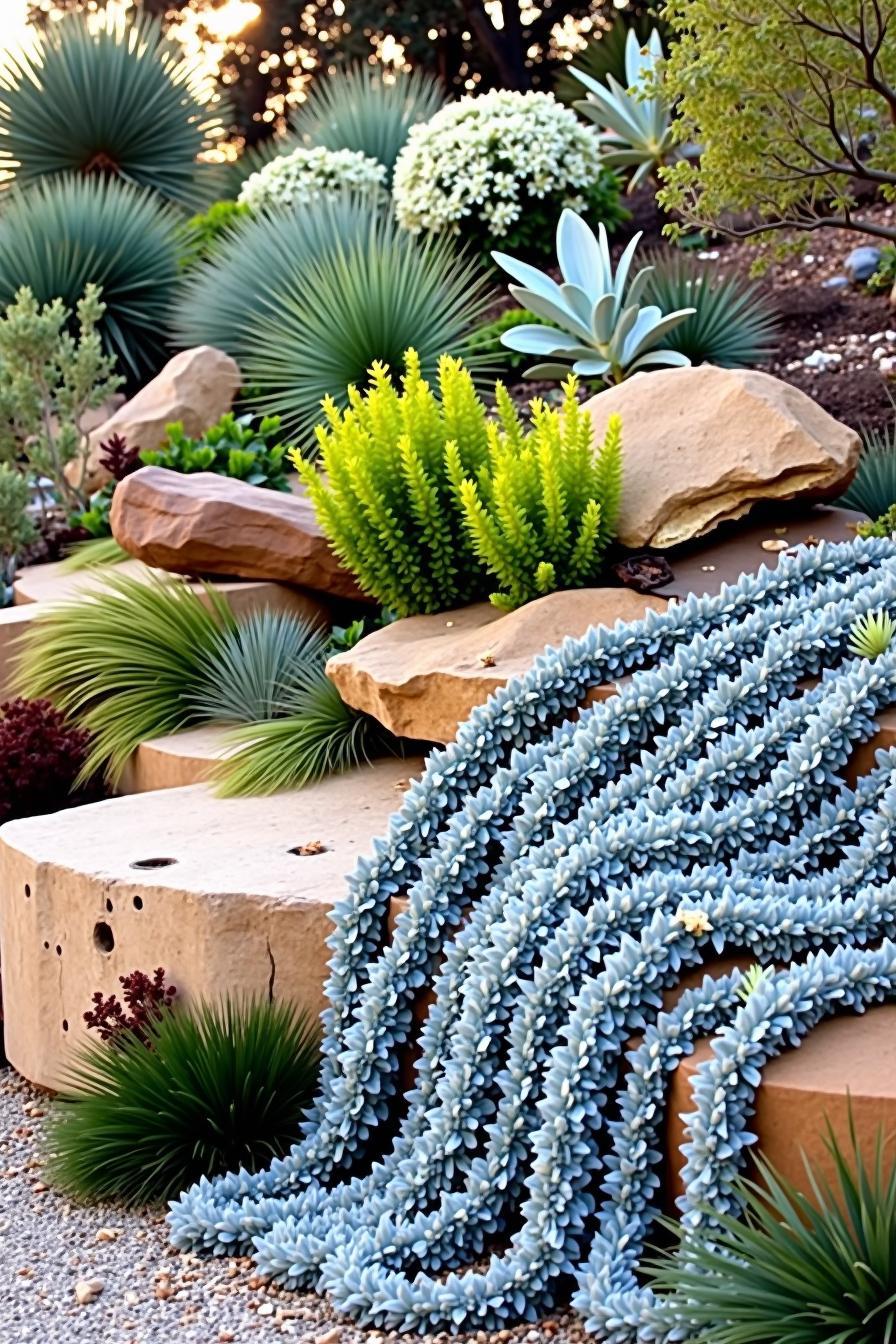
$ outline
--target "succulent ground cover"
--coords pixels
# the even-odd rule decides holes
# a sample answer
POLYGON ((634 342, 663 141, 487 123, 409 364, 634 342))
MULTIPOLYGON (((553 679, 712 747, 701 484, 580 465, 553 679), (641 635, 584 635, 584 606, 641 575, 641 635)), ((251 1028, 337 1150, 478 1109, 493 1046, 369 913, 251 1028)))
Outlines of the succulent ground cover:
POLYGON ((662 1075, 706 1030, 719 1032, 713 1058, 700 1068, 688 1133, 682 1214, 686 1230, 737 1208, 736 1186, 761 1066, 833 1011, 859 1010, 896 994, 896 895, 890 841, 896 795, 896 753, 880 753, 873 770, 850 789, 839 773, 855 746, 873 735, 875 713, 896 695, 896 650, 855 652, 855 623, 892 603, 896 581, 896 542, 880 539, 804 550, 710 598, 691 598, 635 625, 596 630, 546 653, 473 715, 450 747, 432 755, 372 858, 361 861, 335 919, 321 1089, 298 1147, 263 1173, 201 1182, 172 1206, 174 1244, 224 1254, 251 1251, 262 1271, 288 1286, 315 1284, 360 1322, 421 1332, 498 1328, 549 1311, 573 1273, 578 1311, 610 1342, 678 1339, 675 1311, 639 1284, 637 1269, 658 1212, 662 1075), (393 1058, 411 1034, 414 995, 432 975, 435 997, 419 1041, 421 1056, 396 1137, 382 1140, 398 1082, 393 1058), (709 979, 664 1013, 658 991, 728 948, 783 967, 762 977, 709 979), (569 719, 589 685, 630 672, 618 695, 569 719), (377 952, 381 920, 394 893, 408 898, 389 947, 377 952), (625 1042, 645 1027, 655 1048, 626 1057, 625 1042))

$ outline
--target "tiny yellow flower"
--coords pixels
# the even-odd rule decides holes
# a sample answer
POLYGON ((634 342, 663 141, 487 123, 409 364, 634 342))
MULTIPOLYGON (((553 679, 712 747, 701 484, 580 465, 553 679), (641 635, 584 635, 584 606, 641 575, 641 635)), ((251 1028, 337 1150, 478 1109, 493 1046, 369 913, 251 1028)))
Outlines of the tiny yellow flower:
POLYGON ((681 924, 689 934, 704 934, 712 931, 712 925, 708 916, 703 910, 683 909, 678 911, 674 917, 674 921, 681 924))

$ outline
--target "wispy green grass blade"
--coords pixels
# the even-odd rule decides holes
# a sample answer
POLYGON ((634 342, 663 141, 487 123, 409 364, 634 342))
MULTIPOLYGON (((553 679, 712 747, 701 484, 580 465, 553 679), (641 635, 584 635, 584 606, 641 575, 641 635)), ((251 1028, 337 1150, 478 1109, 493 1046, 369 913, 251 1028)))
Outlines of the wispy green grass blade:
POLYGON ((60 570, 66 573, 77 572, 109 565, 115 565, 131 558, 127 552, 111 537, 99 537, 76 543, 70 548, 60 565, 60 570))

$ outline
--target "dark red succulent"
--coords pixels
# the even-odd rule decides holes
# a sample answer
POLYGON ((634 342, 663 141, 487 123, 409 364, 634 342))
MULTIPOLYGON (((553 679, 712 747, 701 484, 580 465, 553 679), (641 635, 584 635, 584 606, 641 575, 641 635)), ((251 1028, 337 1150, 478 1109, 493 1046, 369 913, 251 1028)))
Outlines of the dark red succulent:
POLYGON ((175 986, 165 984, 165 970, 160 967, 150 976, 138 969, 118 979, 123 989, 124 1006, 114 994, 106 998, 97 990, 92 997, 93 1008, 83 1015, 88 1028, 97 1031, 103 1041, 116 1041, 123 1033, 133 1035, 148 1045, 145 1029, 148 1024, 172 1007, 177 991, 175 986))
POLYGON ((139 447, 130 447, 123 436, 113 432, 107 441, 100 444, 99 464, 109 473, 114 481, 120 481, 140 467, 139 447))
POLYGON ((72 791, 85 760, 89 745, 89 734, 73 725, 47 700, 17 699, 0 704, 0 821, 58 810, 72 802, 72 791))

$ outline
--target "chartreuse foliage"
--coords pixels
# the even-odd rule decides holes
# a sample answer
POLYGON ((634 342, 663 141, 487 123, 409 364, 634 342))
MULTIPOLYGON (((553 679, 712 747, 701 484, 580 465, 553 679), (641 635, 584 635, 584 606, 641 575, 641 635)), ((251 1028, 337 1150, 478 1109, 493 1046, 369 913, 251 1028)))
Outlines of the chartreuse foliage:
POLYGON ((699 1066, 687 1128, 682 1213, 685 1236, 708 1235, 740 1208, 739 1178, 762 1066, 832 1013, 856 1011, 896 995, 896 751, 879 752, 872 771, 849 786, 840 775, 857 744, 872 737, 880 708, 896 699, 896 649, 869 660, 847 648, 855 620, 896 603, 896 541, 878 539, 801 550, 711 596, 691 597, 635 624, 596 628, 545 653, 474 712, 451 745, 432 754, 372 854, 360 862, 335 912, 320 1091, 295 1149, 262 1172, 199 1182, 173 1205, 169 1223, 178 1248, 254 1254, 261 1272, 288 1286, 315 1285, 360 1322, 412 1332, 494 1330, 549 1310, 575 1278, 574 1305, 606 1344, 649 1344, 690 1338, 677 1304, 643 1285, 638 1270, 663 1207, 660 1187, 668 1074, 701 1036, 716 1033, 712 1056, 699 1066), (743 995, 741 973, 700 980, 667 1012, 661 992, 727 948, 766 968, 743 995), (413 1035, 419 1048, 413 1087, 399 1104, 396 1054, 413 1035), (421 1030, 411 1011, 420 987, 431 978, 435 997, 421 1030), (586 706, 590 689, 612 679, 619 693, 586 706), (392 898, 404 902, 390 942, 382 943, 392 898))
POLYGON ((563 386, 565 400, 559 413, 537 399, 531 403, 532 428, 527 432, 506 391, 498 386, 498 423, 488 424, 487 460, 474 479, 463 473, 455 443, 446 448, 449 473, 460 505, 461 522, 482 565, 502 586, 490 596, 496 606, 508 611, 556 589, 582 587, 599 574, 603 555, 612 538, 622 492, 621 417, 612 415, 604 443, 595 451, 590 413, 578 403, 576 378, 570 376, 563 386))
POLYGON ((326 425, 318 428, 320 469, 292 454, 321 524, 337 555, 357 577, 362 588, 399 616, 447 609, 488 594, 496 579, 501 588, 491 598, 506 610, 559 588, 584 586, 596 576, 613 531, 621 490, 620 425, 615 420, 600 451, 593 451, 590 416, 577 405, 575 378, 564 384, 565 400, 560 411, 533 400, 528 428, 501 383, 496 386, 496 418, 490 419, 462 362, 444 355, 439 364, 438 395, 423 377, 417 352, 408 350, 400 391, 383 363, 372 366, 368 393, 351 388, 349 409, 342 414, 332 400, 325 402, 326 425))
POLYGON ((114 785, 134 750, 143 742, 202 722, 251 725, 237 740, 242 749, 221 764, 221 788, 229 793, 274 791, 285 774, 296 786, 355 763, 383 744, 384 736, 372 720, 344 706, 323 672, 330 648, 327 635, 292 614, 261 609, 238 624, 229 604, 211 588, 198 592, 182 581, 156 579, 146 582, 115 575, 99 590, 42 612, 28 631, 16 674, 25 695, 48 698, 91 735, 91 746, 81 775, 86 779, 101 769, 114 785), (251 744, 269 742, 267 719, 277 722, 278 749, 264 754, 251 744))
POLYGON ((826 1140, 834 1170, 833 1182, 807 1168, 808 1184, 813 1200, 763 1160, 757 1164, 761 1183, 742 1179, 735 1186, 744 1214, 743 1218, 721 1217, 709 1236, 684 1237, 680 1254, 654 1264, 654 1285, 671 1296, 677 1316, 688 1325, 688 1344, 891 1344, 896 1334, 896 1166, 880 1132, 872 1153, 863 1151, 852 1126, 849 1143, 840 1143, 830 1127, 826 1140))
POLYGON ((138 1204, 169 1199, 193 1179, 239 1167, 253 1172, 288 1150, 316 1083, 319 1057, 316 1025, 287 1002, 226 999, 189 1008, 177 1005, 151 1016, 138 1033, 120 1032, 113 1043, 90 1044, 80 1051, 54 1107, 47 1137, 51 1178, 65 1191, 79 1199, 116 1200, 138 1204))
POLYGON ((207 74, 199 57, 187 57, 176 43, 165 37, 159 20, 145 14, 126 16, 110 7, 101 16, 71 13, 41 29, 33 46, 6 53, 0 71, 0 168, 12 173, 14 182, 24 187, 51 174, 114 176, 155 191, 185 206, 197 208, 215 192, 215 172, 206 164, 200 177, 196 160, 211 135, 223 133, 221 104, 211 112, 203 100, 207 74))
MULTIPOLYGON (((700 143, 698 160, 681 160, 659 170, 664 185, 658 197, 665 210, 681 214, 687 224, 716 227, 745 235, 783 228, 812 231, 819 228, 844 227, 896 239, 894 226, 864 216, 859 200, 871 182, 890 199, 896 196, 896 90, 891 77, 896 64, 896 31, 889 8, 876 0, 779 0, 754 10, 736 0, 667 0, 660 12, 670 29, 669 54, 661 75, 666 97, 677 105, 676 140, 700 143)), ((669 233, 680 232, 680 220, 666 226, 669 233)))

